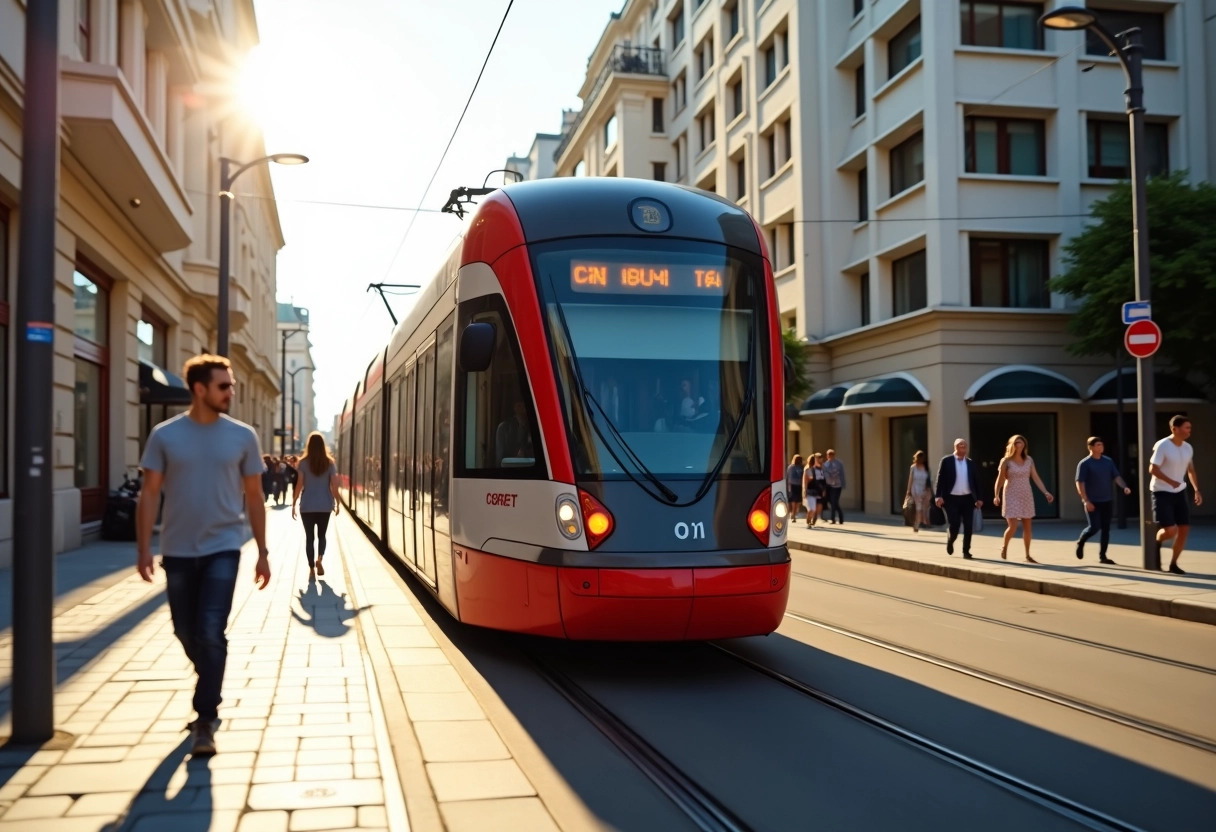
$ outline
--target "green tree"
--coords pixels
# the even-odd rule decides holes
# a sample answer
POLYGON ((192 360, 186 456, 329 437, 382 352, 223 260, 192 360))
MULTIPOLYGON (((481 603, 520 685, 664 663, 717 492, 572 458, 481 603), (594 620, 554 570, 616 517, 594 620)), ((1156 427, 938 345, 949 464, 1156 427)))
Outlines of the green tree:
POLYGON ((810 346, 801 339, 793 329, 787 329, 782 332, 783 347, 785 355, 789 358, 793 365, 793 372, 789 374, 785 382, 785 403, 799 404, 812 392, 813 387, 806 375, 806 369, 809 362, 810 346))
MULTIPOLYGON (((1210 387, 1216 384, 1216 188, 1209 183, 1187 184, 1184 171, 1148 180, 1147 188, 1152 314, 1164 333, 1158 356, 1184 374, 1195 372, 1210 387)), ((1111 355, 1124 348, 1120 306, 1135 299, 1131 185, 1123 182, 1106 198, 1091 206, 1092 224, 1065 245, 1065 272, 1051 280, 1051 289, 1083 301, 1069 321, 1069 331, 1076 338, 1068 349, 1077 356, 1111 355)))

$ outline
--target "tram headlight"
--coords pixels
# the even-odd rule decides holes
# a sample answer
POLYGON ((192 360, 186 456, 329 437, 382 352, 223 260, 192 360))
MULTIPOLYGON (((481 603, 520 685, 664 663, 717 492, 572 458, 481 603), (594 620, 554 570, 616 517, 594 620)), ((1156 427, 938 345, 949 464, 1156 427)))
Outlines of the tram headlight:
POLYGON ((580 537, 582 533, 578 503, 574 495, 561 495, 558 499, 556 505, 556 517, 559 530, 564 537, 570 540, 574 540, 580 537))
POLYGON ((773 520, 772 521, 772 531, 774 535, 779 537, 785 534, 789 520, 789 505, 785 496, 783 493, 778 493, 773 502, 772 509, 773 520))

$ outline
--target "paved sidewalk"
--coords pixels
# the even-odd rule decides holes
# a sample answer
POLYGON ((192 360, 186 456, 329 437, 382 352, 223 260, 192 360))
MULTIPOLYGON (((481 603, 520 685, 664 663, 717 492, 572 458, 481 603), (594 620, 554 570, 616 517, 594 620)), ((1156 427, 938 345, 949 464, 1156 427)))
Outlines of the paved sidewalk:
MULTIPOLYGON (((1147 571, 1140 567, 1139 528, 1133 518, 1125 530, 1113 529, 1108 555, 1117 565, 1099 565, 1097 538, 1086 544, 1084 561, 1075 558, 1075 542, 1082 524, 1048 520, 1034 522, 1031 553, 1040 565, 1026 564, 1020 532, 1009 544, 1007 561, 1000 558, 1001 538, 1006 527, 1003 520, 985 520, 982 532, 973 539, 973 560, 963 560, 959 540, 953 557, 945 552, 945 526, 913 532, 898 518, 852 514, 843 525, 827 525, 822 519, 809 530, 801 517, 790 531, 790 549, 816 553, 1124 608, 1216 625, 1216 525, 1194 525, 1179 564, 1188 573, 1184 575, 1147 571)), ((1168 548, 1161 559, 1169 565, 1168 548)))

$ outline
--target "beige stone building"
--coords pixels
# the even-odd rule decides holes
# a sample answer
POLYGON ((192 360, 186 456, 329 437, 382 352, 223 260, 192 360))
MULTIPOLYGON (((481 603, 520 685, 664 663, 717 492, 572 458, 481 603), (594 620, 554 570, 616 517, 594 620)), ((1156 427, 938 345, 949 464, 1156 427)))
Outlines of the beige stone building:
MULTIPOLYGON (((626 0, 592 51, 580 95, 585 105, 567 124, 556 153, 556 176, 598 175, 662 179, 714 191, 746 207, 764 228, 774 265, 782 320, 812 345, 815 394, 791 413, 788 453, 835 447, 848 470, 845 506, 881 514, 898 512, 913 451, 923 448, 934 460, 948 453, 955 436, 967 436, 984 470, 989 501, 997 463, 1011 433, 1025 434, 1042 477, 1061 501, 1037 504, 1039 517, 1081 517, 1072 476, 1090 433, 1103 434, 1113 456, 1117 450, 1115 359, 1078 359, 1066 351, 1070 299, 1049 292, 1046 280, 1061 269, 1064 243, 1082 229, 1090 205, 1128 174, 1124 81, 1118 63, 1082 34, 1043 31, 1036 20, 1052 3, 1017 0, 841 0, 626 0)), ((1188 169, 1193 179, 1210 180, 1216 167, 1212 57, 1216 52, 1216 1, 1088 2, 1116 32, 1137 25, 1144 31, 1149 155, 1153 171, 1188 169)), ((1156 433, 1175 411, 1193 416, 1200 481, 1216 482, 1216 416, 1207 392, 1159 367, 1156 433)), ((1135 456, 1134 364, 1124 361, 1126 405, 1123 426, 1125 477, 1140 479, 1146 464, 1135 456)))
MULTIPOLYGON (((136 468, 149 426, 179 411, 184 385, 179 376, 185 358, 215 346, 220 156, 246 161, 266 155, 259 133, 234 113, 229 97, 236 68, 258 39, 252 0, 62 0, 60 14, 60 111, 62 136, 56 265, 54 395, 54 550, 70 549, 98 530, 107 492, 136 468)), ((264 446, 269 443, 278 388, 275 323, 276 255, 283 242, 269 177, 263 166, 245 173, 231 212, 231 354, 239 384, 232 415, 256 426, 264 446)), ((24 3, 0 3, 0 346, 0 415, 0 561, 11 558, 12 420, 14 372, 12 356, 19 235, 24 3)))
MULTIPOLYGON (((286 432, 282 446, 284 453, 302 453, 308 434, 317 428, 315 413, 315 398, 313 376, 315 370, 309 338, 309 310, 289 303, 278 303, 276 321, 279 339, 276 349, 276 373, 283 373, 284 398, 275 407, 286 406, 274 413, 276 428, 283 420, 283 428, 286 432)), ((276 438, 272 453, 280 456, 280 443, 276 438)))

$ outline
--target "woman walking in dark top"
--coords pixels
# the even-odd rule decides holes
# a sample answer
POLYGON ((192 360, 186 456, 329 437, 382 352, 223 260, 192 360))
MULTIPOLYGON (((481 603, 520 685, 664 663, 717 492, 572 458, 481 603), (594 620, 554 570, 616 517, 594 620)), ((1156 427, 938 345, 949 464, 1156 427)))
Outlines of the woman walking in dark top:
POLYGON ((333 458, 328 451, 323 436, 314 430, 308 437, 305 456, 300 460, 298 471, 299 479, 293 496, 292 517, 296 518, 298 505, 306 533, 306 550, 310 581, 317 575, 325 575, 322 561, 326 548, 326 535, 330 512, 337 516, 339 509, 336 467, 333 458), (314 559, 314 534, 316 538, 316 554, 314 559))

